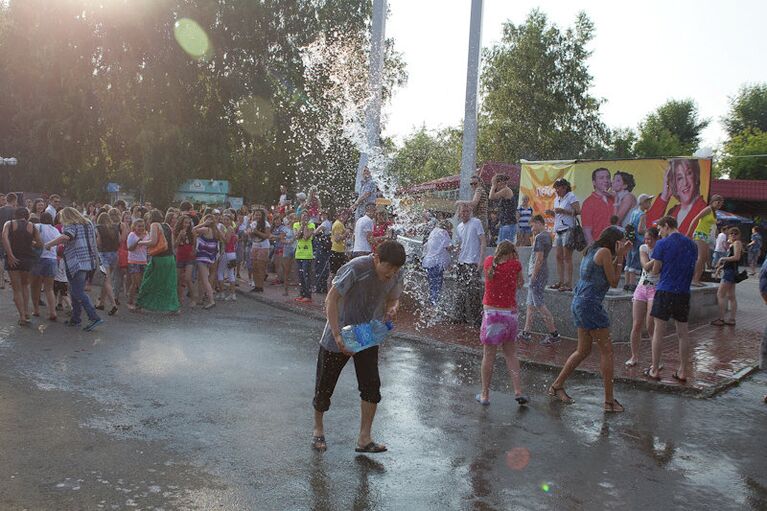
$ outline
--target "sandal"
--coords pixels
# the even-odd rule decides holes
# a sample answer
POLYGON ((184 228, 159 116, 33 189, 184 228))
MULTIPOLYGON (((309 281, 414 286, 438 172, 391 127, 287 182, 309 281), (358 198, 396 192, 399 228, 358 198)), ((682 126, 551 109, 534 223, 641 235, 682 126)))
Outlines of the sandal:
POLYGON ((736 324, 736 322, 734 320, 728 321, 725 320, 723 323, 728 326, 735 326, 736 324))
POLYGON ((635 367, 638 363, 637 361, 627 360, 624 364, 627 368, 631 367, 635 367))
POLYGON ((681 383, 685 383, 687 382, 687 378, 682 378, 679 376, 677 371, 674 371, 673 375, 672 373, 672 378, 680 382, 681 383))
POLYGON ((613 402, 605 402, 604 411, 607 413, 620 413, 625 411, 625 408, 621 405, 617 399, 613 399, 613 402))
POLYGON ((387 447, 381 444, 377 444, 372 441, 366 445, 362 447, 357 446, 355 449, 355 452, 360 453, 380 453, 388 451, 387 447))
POLYGON ((520 396, 515 397, 515 401, 521 406, 523 406, 527 405, 530 401, 528 397, 524 395, 520 395, 520 396))
POLYGON ((721 319, 717 319, 710 322, 710 325, 715 326, 724 326, 726 323, 721 319))
POLYGON ((558 283, 548 286, 549 289, 558 290, 564 284, 560 283, 558 283))
POLYGON ((490 400, 488 399, 482 399, 481 394, 476 394, 475 399, 477 402, 484 406, 486 406, 490 404, 490 400))
POLYGON ((572 287, 566 285, 564 286, 559 287, 558 291, 561 292, 569 292, 573 291, 572 287))
POLYGON ((643 371, 643 375, 648 378, 656 381, 660 381, 661 380, 660 373, 659 375, 660 367, 658 370, 658 374, 655 375, 657 376, 652 376, 651 373, 652 368, 647 368, 643 371))
POLYGON ((57 320, 57 316, 50 316, 49 315, 48 320, 52 322, 56 322, 57 320))
POLYGON ((311 445, 312 449, 316 451, 323 452, 327 450, 327 446, 326 441, 324 435, 314 436, 313 435, 311 445))
POLYGON ((575 402, 569 395, 565 392, 564 387, 555 387, 551 385, 547 392, 548 396, 555 398, 562 402, 566 404, 571 404, 575 402))

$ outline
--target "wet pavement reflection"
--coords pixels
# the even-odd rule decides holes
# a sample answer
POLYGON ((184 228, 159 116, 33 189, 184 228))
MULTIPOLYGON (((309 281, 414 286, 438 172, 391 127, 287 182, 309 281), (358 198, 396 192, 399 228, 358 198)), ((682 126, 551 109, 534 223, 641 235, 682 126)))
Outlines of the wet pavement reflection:
MULTIPOLYGON (((310 451, 311 404, 320 323, 253 302, 237 302, 209 314, 194 312, 179 317, 127 316, 110 320, 98 333, 88 334, 53 324, 43 331, 5 326, 0 330, 0 451, 6 455, 0 467, 0 481, 14 481, 11 486, 0 484, 0 508, 130 508, 122 488, 135 488, 129 498, 136 507, 175 509, 572 509, 767 509, 767 407, 760 399, 767 391, 767 378, 761 372, 713 399, 697 399, 617 385, 616 394, 628 410, 620 415, 603 414, 601 380, 583 375, 574 377, 567 390, 577 402, 569 406, 549 400, 544 393, 555 374, 544 370, 524 369, 523 381, 533 401, 527 409, 516 406, 501 359, 496 365, 490 407, 481 407, 472 399, 479 387, 479 357, 453 348, 391 341, 381 351, 382 400, 374 426, 374 438, 389 445, 389 453, 363 456, 353 453, 359 422, 359 399, 352 364, 342 373, 326 419, 327 453, 310 451), (126 480, 120 491, 87 475, 98 464, 98 480, 126 480), (49 482, 53 490, 41 494, 38 489, 49 482)), ((10 305, 2 303, 0 317, 6 326, 12 318, 10 305)))

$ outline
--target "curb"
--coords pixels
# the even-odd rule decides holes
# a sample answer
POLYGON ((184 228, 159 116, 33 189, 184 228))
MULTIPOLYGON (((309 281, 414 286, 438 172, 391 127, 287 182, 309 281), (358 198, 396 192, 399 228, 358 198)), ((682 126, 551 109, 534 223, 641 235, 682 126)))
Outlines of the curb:
MULTIPOLYGON (((752 366, 743 369, 733 376, 714 386, 704 389, 685 387, 658 382, 653 382, 622 377, 614 377, 614 382, 630 385, 637 389, 658 391, 701 399, 711 398, 724 391, 735 386, 739 385, 740 381, 758 370, 758 366, 752 366)), ((408 333, 395 331, 392 337, 412 342, 416 342, 433 348, 473 355, 482 356, 482 349, 443 341, 429 337, 408 333)), ((273 300, 259 294, 237 289, 237 293, 246 298, 266 304, 278 309, 325 322, 325 315, 321 311, 309 310, 300 306, 273 300)), ((520 366, 534 368, 556 373, 560 372, 561 366, 526 360, 520 358, 520 366)), ((580 375, 595 378, 601 378, 599 373, 578 368, 574 371, 580 375)))

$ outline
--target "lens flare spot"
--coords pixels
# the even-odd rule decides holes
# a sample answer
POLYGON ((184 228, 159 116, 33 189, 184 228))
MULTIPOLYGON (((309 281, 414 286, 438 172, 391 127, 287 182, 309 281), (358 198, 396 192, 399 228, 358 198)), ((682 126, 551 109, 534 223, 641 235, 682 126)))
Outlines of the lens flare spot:
POLYGON ((180 47, 188 54, 194 58, 199 59, 204 59, 211 53, 211 45, 208 36, 203 28, 194 20, 187 18, 181 18, 174 23, 174 36, 180 47))
POLYGON ((551 491, 551 485, 548 483, 542 483, 540 487, 543 492, 548 493, 551 491))
POLYGON ((506 457, 506 462, 508 467, 513 470, 520 471, 526 468, 530 461, 530 453, 527 448, 517 447, 508 451, 506 457))

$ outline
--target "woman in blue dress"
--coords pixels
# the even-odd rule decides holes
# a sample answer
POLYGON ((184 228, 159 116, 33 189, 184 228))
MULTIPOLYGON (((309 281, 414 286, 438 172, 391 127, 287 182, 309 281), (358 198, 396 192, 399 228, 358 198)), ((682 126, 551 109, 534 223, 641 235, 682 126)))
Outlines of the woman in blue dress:
POLYGON ((576 287, 571 308, 578 333, 578 349, 569 357, 559 375, 549 389, 547 394, 569 404, 575 401, 564 391, 564 383, 571 374, 589 355, 595 340, 600 350, 601 360, 600 364, 605 388, 604 412, 621 412, 625 409, 613 396, 613 351, 609 333, 610 321, 602 303, 609 288, 618 286, 625 255, 632 247, 631 241, 625 240, 624 232, 619 227, 611 226, 603 231, 599 238, 588 249, 580 265, 580 279, 576 287))

